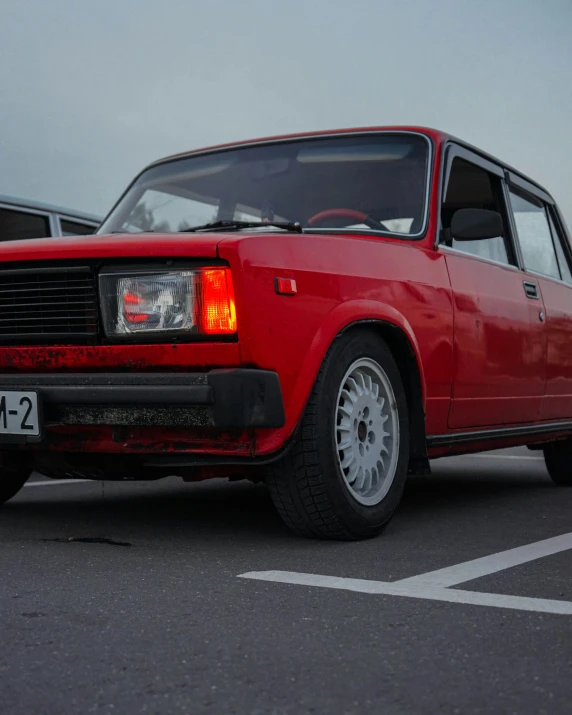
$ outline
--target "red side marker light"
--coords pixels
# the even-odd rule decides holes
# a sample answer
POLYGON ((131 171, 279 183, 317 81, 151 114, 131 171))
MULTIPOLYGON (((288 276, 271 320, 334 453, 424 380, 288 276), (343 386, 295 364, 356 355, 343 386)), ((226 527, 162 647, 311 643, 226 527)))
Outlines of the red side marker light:
POLYGON ((294 279, 284 278, 275 278, 275 285, 276 293, 280 295, 295 295, 297 291, 296 281, 294 279))

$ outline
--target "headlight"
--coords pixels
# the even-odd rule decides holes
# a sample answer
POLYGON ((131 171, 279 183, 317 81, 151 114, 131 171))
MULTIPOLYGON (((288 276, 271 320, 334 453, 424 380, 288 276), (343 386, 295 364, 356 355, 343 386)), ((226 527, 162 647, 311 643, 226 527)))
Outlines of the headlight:
POLYGON ((147 273, 143 271, 108 272, 100 274, 100 293, 105 334, 114 337, 126 337, 143 334, 154 334, 177 335, 181 334, 226 335, 236 333, 236 314, 230 269, 222 267, 212 267, 193 270, 171 271, 147 273))

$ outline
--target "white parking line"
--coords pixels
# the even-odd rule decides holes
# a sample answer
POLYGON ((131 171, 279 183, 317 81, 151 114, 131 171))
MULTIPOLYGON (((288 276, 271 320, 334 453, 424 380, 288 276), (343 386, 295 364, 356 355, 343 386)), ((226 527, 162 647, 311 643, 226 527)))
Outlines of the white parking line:
POLYGON ((93 480, 77 479, 67 479, 59 480, 51 479, 44 481, 37 481, 27 482, 23 487, 32 487, 49 486, 67 484, 73 483, 88 482, 93 480))
POLYGON ((434 571, 401 580, 397 583, 405 585, 426 585, 447 588, 541 558, 555 554, 572 548, 572 532, 563 535, 530 544, 434 571))
POLYGON ((263 571, 240 574, 240 578, 342 590, 378 595, 389 595, 472 605, 479 605, 566 615, 572 615, 572 602, 467 591, 428 586, 414 586, 400 585, 400 582, 386 582, 334 577, 283 571, 263 571))
POLYGON ((274 582, 345 590, 378 595, 388 595, 484 606, 557 614, 572 615, 572 602, 460 590, 449 587, 494 573, 572 548, 572 533, 556 537, 423 574, 393 582, 374 581, 282 571, 271 571, 249 572, 238 575, 243 578, 274 582))

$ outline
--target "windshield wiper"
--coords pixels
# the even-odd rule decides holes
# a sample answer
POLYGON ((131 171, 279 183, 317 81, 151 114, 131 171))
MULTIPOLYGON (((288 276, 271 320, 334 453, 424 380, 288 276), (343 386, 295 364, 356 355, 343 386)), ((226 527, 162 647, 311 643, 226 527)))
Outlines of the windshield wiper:
POLYGON ((302 233, 303 230, 299 222, 287 222, 271 221, 267 222, 253 221, 225 220, 220 220, 182 230, 181 232, 216 231, 221 230, 237 230, 250 228, 271 227, 281 228, 287 231, 302 233))

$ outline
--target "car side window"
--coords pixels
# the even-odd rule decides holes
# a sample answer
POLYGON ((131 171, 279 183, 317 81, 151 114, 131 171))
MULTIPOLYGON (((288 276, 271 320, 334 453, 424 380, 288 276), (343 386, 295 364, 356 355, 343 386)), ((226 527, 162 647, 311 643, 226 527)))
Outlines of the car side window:
POLYGON ((551 215, 550 210, 548 210, 547 213, 553 240, 556 250, 557 257, 563 281, 569 284, 572 284, 572 274, 568 257, 568 252, 566 252, 565 247, 567 244, 567 240, 563 234, 558 230, 551 215))
POLYGON ((505 235, 483 240, 471 241, 457 241, 451 238, 449 231, 452 217, 458 209, 472 208, 485 209, 499 212, 504 217, 504 211, 501 179, 482 168, 463 159, 457 157, 452 161, 449 179, 441 212, 441 218, 443 230, 443 243, 462 252, 504 264, 515 264, 505 235))
POLYGON ((95 227, 87 224, 71 221, 66 219, 60 218, 60 223, 61 231, 63 236, 70 236, 89 235, 94 233, 95 227))
POLYGON ((510 200, 519 242, 525 268, 534 272, 557 279, 561 277, 549 223, 544 204, 539 200, 530 196, 525 197, 510 188, 510 200))
POLYGON ((44 215, 25 212, 0 207, 0 241, 6 241, 47 237, 51 236, 49 217, 44 215))

